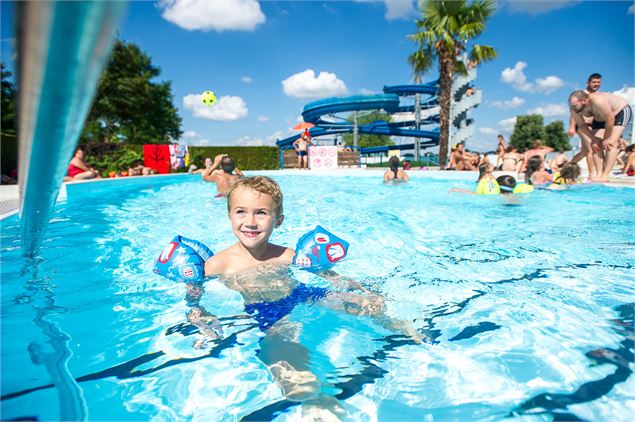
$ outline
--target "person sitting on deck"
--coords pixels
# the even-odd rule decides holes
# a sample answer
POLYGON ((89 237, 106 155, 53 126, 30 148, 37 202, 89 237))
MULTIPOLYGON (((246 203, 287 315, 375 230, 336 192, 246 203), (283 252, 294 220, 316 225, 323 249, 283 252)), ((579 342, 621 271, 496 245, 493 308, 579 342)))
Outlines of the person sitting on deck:
POLYGON ((98 171, 93 168, 85 161, 84 156, 84 151, 78 147, 68 167, 67 176, 65 176, 64 181, 66 182, 96 178, 100 178, 101 177, 98 171))

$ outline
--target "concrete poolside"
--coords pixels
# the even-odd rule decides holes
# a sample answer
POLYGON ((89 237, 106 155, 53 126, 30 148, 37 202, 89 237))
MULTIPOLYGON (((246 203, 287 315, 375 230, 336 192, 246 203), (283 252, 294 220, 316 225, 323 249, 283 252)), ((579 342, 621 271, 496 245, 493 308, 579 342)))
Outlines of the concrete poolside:
MULTIPOLYGON (((245 171, 247 175, 265 174, 273 176, 278 175, 310 175, 314 177, 337 176, 378 177, 385 172, 387 168, 340 168, 327 170, 300 170, 296 169, 253 171, 245 171)), ((471 171, 441 171, 437 169, 427 170, 409 170, 408 173, 411 178, 425 178, 455 180, 476 180, 479 172, 471 171)), ((19 185, 0 185, 0 220, 15 214, 19 207, 19 185)), ((71 184, 96 183, 118 180, 139 179, 153 177, 192 176, 187 173, 175 173, 177 174, 139 176, 135 176, 111 179, 113 178, 92 179, 74 182, 71 184)), ((602 183, 607 186, 635 188, 635 176, 629 177, 612 177, 608 183, 602 183)), ((66 199, 66 182, 61 187, 58 200, 66 199)), ((493 172, 497 175, 505 172, 493 172)))

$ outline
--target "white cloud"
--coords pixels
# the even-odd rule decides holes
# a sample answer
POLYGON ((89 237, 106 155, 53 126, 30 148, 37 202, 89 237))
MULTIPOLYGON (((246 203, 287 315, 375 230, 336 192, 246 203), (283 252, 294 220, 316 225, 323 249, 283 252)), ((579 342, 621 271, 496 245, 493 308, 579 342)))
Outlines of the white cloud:
POLYGON ((631 106, 635 107, 635 87, 624 87, 619 90, 613 92, 613 94, 618 95, 626 99, 631 106))
POLYGON ((183 98, 183 104, 186 109, 191 110, 194 116, 211 120, 224 121, 238 120, 244 118, 248 115, 248 110, 245 102, 241 97, 235 96, 221 96, 213 106, 208 106, 202 103, 201 94, 189 94, 183 98))
POLYGON ((504 101, 494 101, 490 104, 493 106, 502 109, 508 109, 515 108, 521 106, 525 103, 525 100, 519 97, 514 97, 510 100, 504 101))
POLYGON ((283 90, 286 95, 297 98, 321 98, 340 95, 347 93, 347 89, 343 81, 339 80, 334 73, 320 72, 316 78, 315 73, 312 69, 308 69, 303 72, 297 73, 282 81, 283 90))
POLYGON ((510 85, 519 91, 528 92, 533 90, 537 92, 548 94, 564 86, 564 82, 556 76, 551 75, 544 78, 539 78, 534 81, 534 83, 528 82, 523 70, 528 64, 519 60, 513 68, 505 68, 501 73, 501 81, 510 85))
POLYGON ((361 88, 359 91, 360 94, 365 95, 372 95, 377 93, 375 91, 364 88, 361 88))
POLYGON ((208 146, 212 144, 212 141, 204 138, 196 132, 191 130, 188 130, 183 133, 177 143, 185 144, 193 146, 208 146))
POLYGON ((563 104, 548 104, 546 105, 537 107, 533 109, 527 111, 527 114, 538 114, 547 117, 568 116, 569 112, 568 108, 563 104))
POLYGON ((413 0, 354 0, 354 2, 361 3, 378 3, 383 1, 384 5, 385 3, 386 11, 385 18, 389 20, 402 19, 406 19, 411 17, 415 15, 416 13, 413 0))
POLYGON ((260 115, 262 116, 258 116, 257 119, 258 122, 265 122, 269 121, 269 117, 268 116, 260 115))
POLYGON ((630 14, 635 14, 635 5, 631 5, 628 10, 627 13, 630 14))
POLYGON ((486 135, 496 135, 500 132, 499 131, 493 128, 485 127, 481 127, 483 128, 479 128, 479 132, 486 135))
POLYGON ((208 0, 161 0, 158 7, 163 10, 162 17, 167 20, 187 30, 196 30, 211 31, 238 30, 253 31, 260 24, 264 23, 266 19, 257 0, 212 1, 208 0))
POLYGON ((536 90, 548 94, 564 86, 564 82, 559 78, 555 76, 548 76, 543 79, 536 79, 536 90))
POLYGON ((580 2, 582 0, 548 0, 550 1, 542 0, 516 0, 514 1, 498 2, 499 5, 504 5, 513 13, 527 13, 531 15, 535 15, 570 6, 580 2))
POLYGON ((243 76, 242 78, 241 76, 241 81, 245 82, 246 83, 250 83, 252 82, 252 78, 247 76, 243 76))
POLYGON ((283 137, 283 133, 281 131, 277 131, 270 135, 263 138, 259 137, 244 136, 236 140, 233 144, 240 146, 274 146, 277 140, 283 137))
POLYGON ((501 79, 503 82, 511 85, 515 88, 521 91, 530 91, 532 87, 531 84, 526 81, 526 77, 523 71, 523 69, 528 65, 524 62, 518 61, 513 68, 506 68, 502 71, 501 75, 501 79))
POLYGON ((513 129, 515 125, 516 121, 516 117, 512 117, 512 118, 505 119, 498 122, 498 127, 502 130, 506 132, 511 132, 513 129))
POLYGON ((389 20, 406 19, 414 15, 415 9, 412 0, 384 0, 386 7, 386 13, 385 18, 389 20))

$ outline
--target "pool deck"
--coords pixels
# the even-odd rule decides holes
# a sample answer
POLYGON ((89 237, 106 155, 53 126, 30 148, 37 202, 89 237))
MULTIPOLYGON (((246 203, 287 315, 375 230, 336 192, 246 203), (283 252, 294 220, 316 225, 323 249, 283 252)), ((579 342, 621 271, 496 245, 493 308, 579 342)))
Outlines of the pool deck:
MULTIPOLYGON (((379 177, 387 168, 341 168, 328 170, 302 170, 294 169, 259 171, 246 171, 246 175, 264 174, 272 176, 279 175, 310 175, 314 177, 333 176, 379 177)), ((10 216, 18 212, 19 204, 19 185, 0 185, 0 220, 10 216)), ((441 171, 437 169, 427 170, 409 170, 408 173, 411 178, 427 178, 451 180, 476 180, 478 172, 463 171, 459 172, 451 171, 441 171)), ((611 177, 610 182, 603 184, 607 186, 635 188, 635 176, 630 177, 611 177)), ((139 176, 120 178, 121 180, 138 179, 152 177, 172 177, 180 175, 188 176, 187 173, 178 174, 139 176)), ((95 179, 73 182, 73 184, 96 183, 114 180, 109 178, 95 179)), ((66 199, 66 183, 63 183, 58 200, 66 199)), ((497 175, 502 172, 493 172, 497 175)))

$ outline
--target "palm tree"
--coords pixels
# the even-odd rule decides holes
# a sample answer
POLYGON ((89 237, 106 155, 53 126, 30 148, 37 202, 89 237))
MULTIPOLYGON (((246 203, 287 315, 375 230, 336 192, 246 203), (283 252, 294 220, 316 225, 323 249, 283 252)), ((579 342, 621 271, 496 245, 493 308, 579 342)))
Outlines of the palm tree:
MULTIPOLYGON (((471 2, 464 0, 425 0, 421 5, 422 19, 417 19, 416 24, 418 32, 407 37, 418 43, 418 49, 408 57, 408 61, 412 68, 416 80, 420 80, 422 75, 430 69, 436 59, 439 65, 440 138, 439 163, 442 169, 446 167, 450 129, 450 110, 453 78, 456 73, 466 74, 467 70, 466 65, 462 60, 467 48, 467 41, 473 39, 484 31, 485 23, 495 10, 495 0, 475 0, 471 2)), ((490 60, 496 57, 496 51, 492 46, 473 45, 467 56, 474 63, 490 60)))

